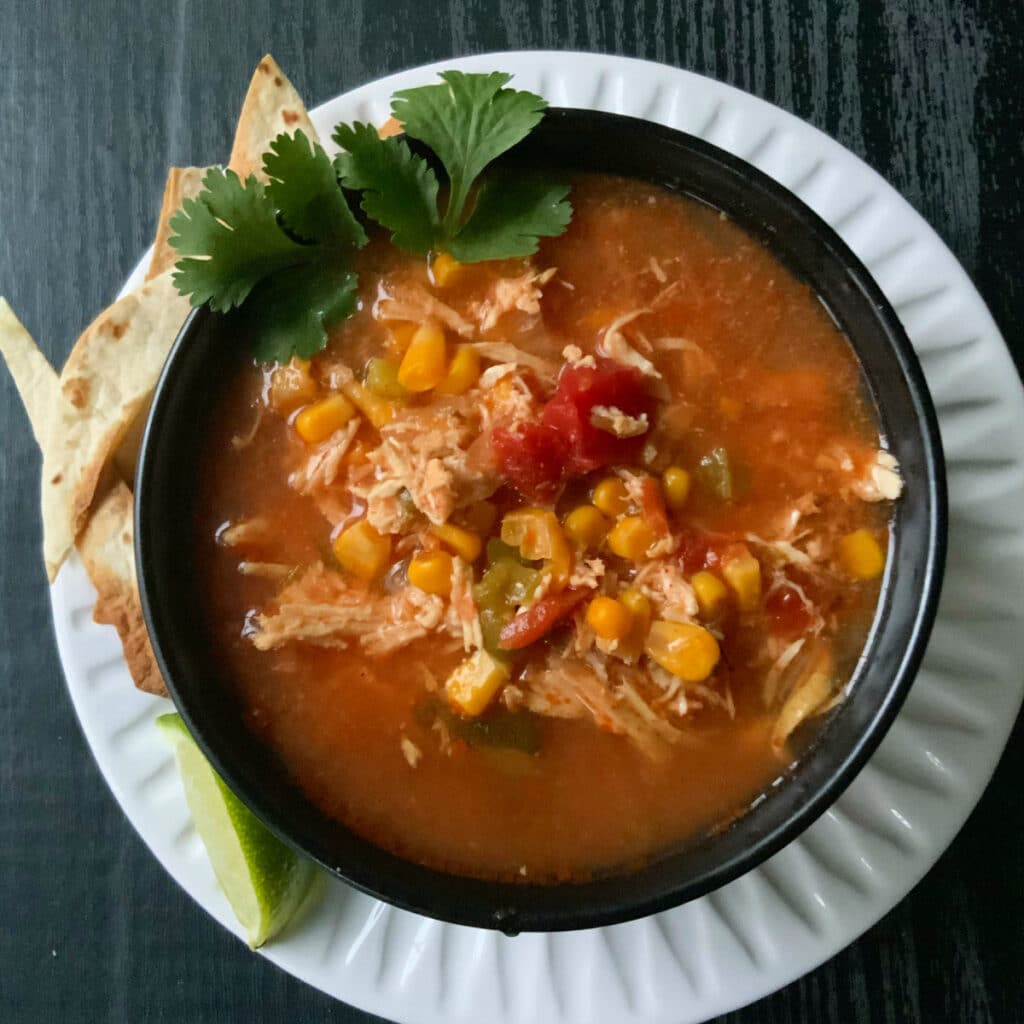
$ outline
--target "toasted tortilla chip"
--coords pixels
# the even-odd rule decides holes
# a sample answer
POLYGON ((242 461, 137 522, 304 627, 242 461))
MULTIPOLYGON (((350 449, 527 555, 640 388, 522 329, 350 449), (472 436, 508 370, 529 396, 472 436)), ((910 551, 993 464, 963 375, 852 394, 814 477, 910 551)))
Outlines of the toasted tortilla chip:
POLYGON ((262 181, 266 180, 262 167, 263 154, 268 150, 271 142, 281 133, 293 134, 301 129, 314 144, 319 138, 299 95, 273 58, 268 54, 257 65, 242 107, 228 167, 244 179, 251 174, 262 181))
POLYGON ((58 375, 14 313, 7 301, 0 296, 0 352, 7 364, 26 411, 39 448, 46 453, 62 400, 58 375))
POLYGON ((101 477, 135 420, 146 408, 168 352, 190 308, 187 300, 176 292, 168 271, 105 310, 79 338, 61 374, 62 401, 54 431, 54 443, 44 450, 43 491, 44 555, 48 576, 53 579, 85 524, 101 477))
POLYGON ((381 139, 384 139, 402 134, 404 130, 403 122, 392 116, 382 123, 378 129, 378 134, 381 139))
POLYGON ((168 174, 150 263, 145 280, 150 281, 172 267, 178 258, 178 253, 168 244, 171 235, 170 220, 180 207, 184 199, 194 197, 201 191, 203 179, 210 167, 170 167, 168 174))
POLYGON ((114 478, 97 503, 79 540, 78 547, 85 567, 97 591, 97 598, 93 618, 97 623, 113 625, 118 633, 130 673, 136 686, 145 692, 167 696, 167 690, 156 663, 143 617, 135 572, 132 494, 123 482, 114 478))

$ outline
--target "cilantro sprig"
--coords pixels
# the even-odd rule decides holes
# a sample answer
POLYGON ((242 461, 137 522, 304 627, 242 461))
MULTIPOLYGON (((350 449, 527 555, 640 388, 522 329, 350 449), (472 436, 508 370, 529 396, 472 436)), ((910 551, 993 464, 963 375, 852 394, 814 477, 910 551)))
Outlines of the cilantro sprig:
POLYGON ((214 168, 203 178, 203 189, 195 199, 186 199, 169 224, 174 233, 169 242, 180 254, 173 280, 180 293, 188 295, 193 306, 208 304, 212 310, 226 313, 244 306, 239 315, 242 331, 251 337, 255 356, 261 361, 284 362, 294 355, 307 358, 326 347, 327 330, 352 313, 356 303, 357 276, 352 272, 353 253, 367 242, 366 232, 355 218, 339 185, 330 157, 299 130, 293 135, 279 134, 264 157, 264 171, 270 181, 265 185, 252 176, 243 182, 233 171, 214 168))
POLYGON ((301 132, 278 135, 263 158, 266 185, 252 175, 243 181, 231 170, 211 169, 198 196, 185 200, 171 221, 171 244, 179 254, 173 283, 194 305, 234 315, 251 340, 257 360, 282 363, 293 356, 310 357, 326 346, 328 330, 356 311, 358 279, 353 269, 355 252, 367 243, 366 231, 349 206, 342 186, 360 192, 364 215, 388 230, 395 246, 413 253, 446 252, 465 263, 535 254, 540 238, 561 235, 572 217, 568 186, 539 179, 485 173, 496 158, 524 139, 543 117, 547 103, 535 94, 506 87, 512 76, 503 73, 473 74, 442 72, 440 83, 396 92, 391 111, 404 124, 405 136, 382 139, 370 124, 338 124, 333 138, 343 150, 333 161, 301 132), (409 145, 411 138, 431 148, 447 177, 447 197, 442 208, 440 182, 432 164, 409 145))
POLYGON ((334 163, 344 186, 363 191, 362 208, 367 215, 391 231, 394 244, 409 252, 444 251, 465 262, 533 255, 541 237, 561 235, 572 217, 568 186, 533 179, 493 178, 480 182, 482 173, 495 159, 526 137, 542 118, 547 103, 536 94, 505 88, 512 76, 503 73, 473 74, 451 71, 441 73, 442 83, 400 91, 393 98, 392 114, 403 123, 406 136, 423 142, 434 152, 448 176, 449 193, 443 215, 438 206, 439 182, 428 160, 413 152, 405 137, 381 139, 370 124, 338 124, 332 138, 344 151, 334 163))

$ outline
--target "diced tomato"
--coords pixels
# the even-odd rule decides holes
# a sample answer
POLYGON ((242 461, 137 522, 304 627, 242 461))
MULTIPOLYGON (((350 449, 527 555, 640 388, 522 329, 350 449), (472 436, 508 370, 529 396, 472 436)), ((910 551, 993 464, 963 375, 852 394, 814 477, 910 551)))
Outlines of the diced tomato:
POLYGON ((523 497, 532 502, 552 501, 556 498, 565 477, 568 447, 564 438, 553 428, 542 423, 522 422, 511 428, 498 427, 493 431, 492 444, 500 472, 523 497))
POLYGON ((646 391, 640 371, 608 360, 599 360, 594 367, 578 365, 567 367, 560 376, 555 394, 544 410, 542 422, 565 438, 569 446, 568 473, 581 474, 616 463, 625 464, 636 460, 644 444, 644 435, 622 439, 591 424, 592 409, 596 406, 616 407, 628 416, 652 415, 654 401, 646 391))
POLYGON ((658 482, 654 478, 646 477, 641 481, 641 513, 658 537, 668 537, 671 532, 665 502, 658 482))
POLYGON ((715 566, 721 563, 724 556, 734 544, 728 536, 709 533, 696 527, 684 527, 677 531, 681 541, 678 554, 680 564, 686 574, 691 575, 703 569, 715 566))
POLYGON ((768 596, 765 603, 765 610, 773 632, 780 636, 791 637, 799 636, 807 630, 811 624, 813 616, 797 589, 789 584, 783 584, 772 591, 768 596))
POLYGON ((499 647, 504 650, 516 650, 526 647, 547 635, 561 621, 569 615, 578 604, 582 602, 590 591, 581 588, 566 590, 560 593, 543 597, 524 611, 518 614, 502 628, 499 637, 499 647))
POLYGON ((711 535, 701 530, 694 528, 683 528, 680 532, 680 545, 678 555, 681 566, 686 574, 691 575, 705 568, 708 564, 708 558, 710 547, 711 535))
POLYGON ((492 438, 493 448, 501 472, 513 487, 528 500, 541 502, 554 500, 567 476, 586 473, 605 466, 630 463, 637 460, 645 437, 620 438, 591 424, 592 409, 596 406, 616 407, 630 417, 653 414, 653 398, 646 392, 640 372, 603 359, 594 366, 570 366, 562 372, 554 395, 545 407, 540 422, 521 422, 509 427, 495 428, 492 438))

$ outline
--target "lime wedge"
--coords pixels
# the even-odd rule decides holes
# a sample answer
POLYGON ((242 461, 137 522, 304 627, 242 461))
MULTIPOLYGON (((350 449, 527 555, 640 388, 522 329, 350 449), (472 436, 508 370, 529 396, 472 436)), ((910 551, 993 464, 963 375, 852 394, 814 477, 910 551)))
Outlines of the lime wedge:
POLYGON ((272 834, 228 788, 199 750, 179 714, 160 715, 156 723, 174 752, 183 781, 186 799, 196 828, 205 846, 216 877, 246 934, 250 947, 255 949, 279 932, 296 911, 310 887, 315 871, 312 863, 299 856, 272 834))

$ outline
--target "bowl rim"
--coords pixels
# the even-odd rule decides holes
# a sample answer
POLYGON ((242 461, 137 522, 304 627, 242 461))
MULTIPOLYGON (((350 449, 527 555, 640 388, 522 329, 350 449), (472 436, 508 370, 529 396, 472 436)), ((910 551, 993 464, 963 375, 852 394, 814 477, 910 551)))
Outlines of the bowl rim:
MULTIPOLYGON (((928 544, 920 584, 921 597, 894 676, 857 740, 798 809, 718 865, 652 893, 629 892, 631 880, 642 881, 649 868, 560 885, 489 881, 431 869, 386 851, 335 823, 367 857, 343 864, 310 840, 309 832, 278 819, 278 810, 210 743, 175 678, 175 653, 162 642, 165 611, 151 598, 158 569, 149 542, 148 498, 159 467, 158 443, 182 354, 213 315, 205 306, 191 311, 174 341, 158 380, 147 420, 137 467, 134 540, 139 592, 146 626, 157 662, 174 703, 201 750, 231 789, 286 844, 360 891, 409 911, 457 924, 498 929, 512 935, 520 931, 558 931, 616 924, 665 910, 715 890, 758 866, 798 836, 838 798, 876 749, 902 705, 922 659, 938 606, 946 551, 947 509, 945 469, 937 417, 918 358, 896 313, 872 275, 835 230, 796 195, 751 164, 693 135, 639 118, 577 108, 549 107, 542 123, 548 132, 575 126, 644 133, 665 146, 681 148, 746 180, 746 185, 796 216, 804 230, 823 244, 869 302, 899 364, 902 382, 912 397, 926 475, 928 544)), ((883 619, 882 609, 893 584, 888 567, 865 649, 872 648, 883 619)), ((863 657, 851 678, 857 681, 866 669, 863 657)), ((854 338, 846 337, 860 363, 861 356, 854 338)), ((665 181, 652 166, 651 182, 665 181)), ((758 238, 771 251, 771 242, 758 238)))

